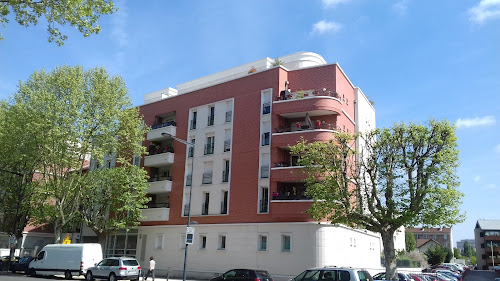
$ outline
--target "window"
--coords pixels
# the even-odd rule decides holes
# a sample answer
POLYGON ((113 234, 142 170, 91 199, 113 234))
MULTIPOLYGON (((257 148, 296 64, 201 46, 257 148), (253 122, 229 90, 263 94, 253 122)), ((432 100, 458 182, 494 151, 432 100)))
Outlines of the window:
POLYGON ((200 243, 199 248, 201 250, 205 250, 207 245, 207 239, 206 235, 201 235, 199 236, 200 240, 199 238, 200 243))
POLYGON ((232 111, 226 111, 225 123, 226 122, 231 122, 232 118, 232 111))
POLYGON ((445 239, 443 240, 447 240, 448 238, 447 234, 444 234, 443 238, 445 239))
POLYGON ((264 115, 265 114, 269 114, 270 112, 270 102, 266 102, 268 103, 264 103, 263 106, 262 114, 264 115))
POLYGON ((268 236, 264 234, 259 234, 258 237, 258 251, 267 251, 267 242, 268 236))
POLYGON ((291 252, 291 235, 287 234, 282 234, 281 237, 281 251, 284 252, 291 252))
POLYGON ((39 253, 37 257, 38 260, 42 260, 43 259, 45 255, 45 251, 43 251, 39 253))
POLYGON ((226 152, 230 151, 231 147, 231 140, 225 140, 224 143, 224 152, 226 152))
POLYGON ((202 206, 202 215, 208 215, 209 204, 210 194, 211 193, 207 192, 205 193, 204 194, 204 202, 202 206))
POLYGON ((210 112, 208 118, 207 122, 207 126, 213 126, 214 124, 215 108, 214 106, 211 106, 209 112, 210 112))
POLYGON ((226 248, 226 235, 219 235, 218 240, 218 250, 225 250, 226 248))
POLYGON ((192 175, 187 175, 186 178, 186 184, 184 185, 188 186, 191 186, 192 184, 192 175))
POLYGON ((267 213, 269 208, 269 202, 268 204, 269 198, 269 189, 266 187, 262 187, 261 190, 261 195, 259 212, 262 213, 267 213))
POLYGON ((195 138, 191 139, 191 144, 193 145, 188 145, 188 157, 194 157, 194 150, 195 142, 195 138))
POLYGON ((224 168, 222 178, 222 182, 228 182, 229 180, 229 175, 230 161, 228 160, 224 160, 224 168))
POLYGON ((228 191, 222 191, 221 209, 221 214, 227 214, 228 212, 228 191))
POLYGON ((261 178, 269 178, 269 165, 263 165, 265 166, 261 166, 261 178))
POLYGON ((209 136, 211 137, 207 137, 205 148, 204 155, 206 155, 213 154, 214 152, 214 136, 209 136))
POLYGON ((262 146, 266 146, 270 144, 270 132, 265 132, 267 133, 262 134, 262 146))
POLYGON ((139 167, 140 167, 140 165, 141 157, 137 156, 134 156, 133 161, 133 165, 139 167))
POLYGON ((163 234, 158 234, 156 235, 155 244, 155 249, 163 249, 163 234))
POLYGON ((192 113, 192 118, 190 126, 191 131, 192 130, 196 129, 196 128, 197 112, 195 111, 193 112, 192 113))

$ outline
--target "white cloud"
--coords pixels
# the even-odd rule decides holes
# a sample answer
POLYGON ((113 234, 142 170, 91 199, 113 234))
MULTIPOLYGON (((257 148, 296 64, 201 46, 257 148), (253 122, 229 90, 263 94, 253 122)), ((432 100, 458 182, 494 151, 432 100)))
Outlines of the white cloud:
POLYGON ((496 184, 488 184, 484 187, 486 187, 486 189, 491 190, 496 190, 497 188, 496 184))
POLYGON ((500 18, 500 0, 481 0, 478 5, 475 6, 470 9, 469 10, 470 15, 471 13, 470 20, 480 23, 482 23, 487 20, 495 18, 500 18))
POLYGON ((476 183, 480 182, 481 178, 480 176, 475 176, 474 179, 475 184, 476 183))
POLYGON ((337 5, 337 4, 346 3, 351 1, 353 0, 322 0, 323 6, 326 8, 333 7, 337 5))
POLYGON ((480 126, 491 126, 496 124, 496 120, 494 116, 490 115, 490 116, 471 118, 467 118, 463 119, 459 118, 456 122, 457 129, 458 128, 466 128, 480 126))
POLYGON ((314 33, 323 34, 329 32, 336 32, 340 30, 342 26, 341 25, 334 22, 332 22, 323 20, 314 24, 312 32, 314 33))
POLYGON ((495 147, 495 152, 499 154, 500 154, 500 144, 495 147))
POLYGON ((399 15, 401 16, 406 14, 408 7, 409 0, 401 0, 397 2, 392 6, 393 11, 399 15))

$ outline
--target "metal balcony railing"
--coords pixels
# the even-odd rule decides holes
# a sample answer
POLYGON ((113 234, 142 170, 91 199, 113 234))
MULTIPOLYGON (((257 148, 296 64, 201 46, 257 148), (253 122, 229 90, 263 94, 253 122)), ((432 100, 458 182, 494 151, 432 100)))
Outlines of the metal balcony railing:
POLYGON ((203 203, 202 206, 202 215, 208 215, 208 207, 209 205, 205 203, 203 203))
POLYGON ((260 212, 263 213, 267 213, 269 209, 269 205, 268 201, 260 200, 260 212))
POLYGON ((230 151, 231 147, 231 140, 227 140, 225 141, 224 142, 224 152, 226 152, 230 151))
POLYGON ((151 129, 152 130, 164 127, 171 126, 176 126, 176 122, 174 121, 167 121, 169 122, 160 123, 162 124, 157 124, 152 126, 151 129))
POLYGON ((205 145, 204 154, 205 155, 209 155, 214 153, 214 143, 209 143, 205 145))
POLYGON ((227 170, 228 171, 223 171, 222 178, 222 182, 228 182, 229 176, 229 171, 227 170))
POLYGON ((210 116, 208 116, 207 121, 207 126, 213 126, 214 124, 214 116, 212 115, 210 116))
POLYGON ((221 212, 219 213, 223 214, 227 214, 228 210, 228 207, 227 202, 221 202, 221 212))
POLYGON ((212 172, 205 172, 204 174, 203 172, 202 183, 203 184, 211 184, 212 182, 212 172))
POLYGON ((261 178, 269 178, 269 165, 265 165, 267 166, 261 166, 261 178))

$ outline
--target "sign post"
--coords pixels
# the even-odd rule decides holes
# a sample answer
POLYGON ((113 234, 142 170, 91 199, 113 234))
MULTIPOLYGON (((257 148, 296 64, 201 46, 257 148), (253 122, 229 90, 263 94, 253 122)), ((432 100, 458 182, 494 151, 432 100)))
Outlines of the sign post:
POLYGON ((186 244, 193 244, 194 232, 194 227, 187 227, 186 230, 186 244))

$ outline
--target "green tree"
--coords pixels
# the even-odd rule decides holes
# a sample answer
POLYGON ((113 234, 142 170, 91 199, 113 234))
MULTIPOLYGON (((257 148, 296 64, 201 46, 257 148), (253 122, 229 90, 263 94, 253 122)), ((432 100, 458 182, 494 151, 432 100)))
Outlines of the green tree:
POLYGON ((426 226, 437 225, 451 225, 464 220, 458 209, 463 195, 455 189, 458 185, 455 169, 458 165, 458 153, 454 127, 444 120, 440 122, 431 120, 427 126, 415 124, 396 124, 390 128, 378 129, 363 135, 336 134, 334 141, 309 143, 302 141, 290 149, 292 154, 301 154, 300 165, 306 166, 307 180, 307 194, 313 198, 314 202, 308 211, 318 220, 325 218, 334 223, 363 228, 380 233, 384 247, 385 264, 387 275, 392 279, 397 278, 395 261, 394 234, 400 226, 422 225, 426 226), (356 153, 353 149, 357 143, 361 148, 356 153))
POLYGON ((99 33, 101 29, 97 22, 98 18, 103 14, 111 14, 117 10, 111 0, 98 0, 90 1, 80 0, 66 1, 44 0, 37 1, 29 0, 0 0, 0 22, 3 26, 9 22, 8 16, 11 12, 15 17, 16 22, 23 26, 37 25, 40 18, 43 16, 47 22, 48 39, 49 43, 55 41, 60 47, 68 37, 60 31, 58 27, 68 24, 76 28, 86 37, 90 35, 99 33))
POLYGON ((133 157, 144 154, 145 149, 141 144, 143 137, 146 132, 146 128, 137 123, 139 119, 139 113, 137 108, 126 110, 121 112, 122 116, 118 136, 118 148, 114 157, 118 165, 113 168, 94 169, 88 172, 94 174, 91 178, 97 179, 87 185, 84 194, 84 198, 81 207, 81 214, 84 221, 97 235, 100 243, 104 245, 106 236, 115 232, 120 229, 126 229, 137 226, 141 217, 141 208, 150 200, 145 196, 148 186, 146 180, 146 174, 145 170, 131 164, 133 161, 133 157), (108 214, 111 209, 113 214, 108 214))
POLYGON ((476 254, 473 247, 467 242, 469 241, 465 241, 464 243, 464 247, 463 254, 465 257, 469 257, 469 258, 476 255, 476 254))
POLYGON ((409 232, 405 232, 405 247, 407 252, 410 252, 416 250, 416 241, 414 236, 413 233, 409 232))
POLYGON ((454 255, 453 251, 449 248, 447 247, 443 247, 443 248, 446 253, 445 262, 447 263, 451 262, 452 259, 454 255))
MULTIPOLYGON (((41 187, 37 190, 33 217, 38 224, 47 223, 52 224, 54 228, 55 242, 58 243, 63 229, 79 220, 82 206, 88 187, 101 180, 101 173, 88 172, 90 156, 101 165, 105 155, 116 155, 122 141, 126 143, 134 142, 138 145, 142 138, 137 138, 138 130, 132 130, 128 133, 120 127, 133 125, 139 129, 142 121, 137 114, 134 118, 124 113, 131 105, 124 82, 120 77, 109 76, 104 68, 96 68, 86 71, 81 67, 59 67, 48 73, 44 70, 34 72, 26 82, 20 83, 18 92, 14 95, 14 102, 27 108, 26 117, 32 121, 40 136, 36 151, 40 160, 40 165, 37 169, 41 175, 38 181, 41 187)), ((144 197, 144 178, 134 177, 132 181, 127 182, 127 186, 138 187, 134 190, 144 197)), ((141 155, 141 151, 130 151, 130 153, 141 155)), ((138 206, 129 202, 131 209, 138 206)))
POLYGON ((458 248, 454 248, 453 251, 453 256, 457 259, 463 258, 462 257, 462 256, 459 249, 458 248))
POLYGON ((433 265, 437 265, 442 263, 445 262, 448 252, 447 248, 437 245, 436 246, 429 248, 425 253, 426 257, 427 255, 428 262, 431 266, 433 265))

